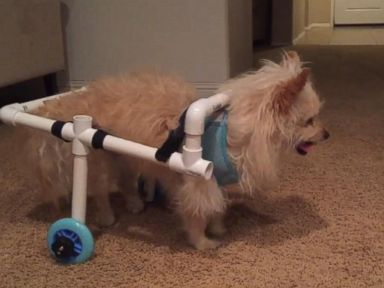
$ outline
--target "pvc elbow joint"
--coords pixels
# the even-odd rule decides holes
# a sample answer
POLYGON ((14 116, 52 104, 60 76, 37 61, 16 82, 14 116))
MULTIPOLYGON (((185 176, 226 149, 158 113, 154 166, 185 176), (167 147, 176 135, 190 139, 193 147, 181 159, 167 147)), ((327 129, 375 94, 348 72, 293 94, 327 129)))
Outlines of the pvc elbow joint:
POLYGON ((6 124, 10 124, 14 126, 16 125, 15 120, 16 116, 18 113, 23 111, 23 108, 21 104, 15 103, 16 104, 7 105, 1 108, 0 111, 0 120, 6 124))
POLYGON ((186 114, 185 127, 185 131, 186 135, 182 153, 182 160, 184 165, 190 172, 194 173, 193 169, 203 163, 202 161, 208 162, 209 164, 205 163, 206 167, 205 175, 201 175, 208 179, 212 176, 213 168, 213 163, 202 159, 201 136, 204 134, 206 117, 228 104, 229 100, 229 95, 226 93, 220 93, 208 98, 203 98, 198 100, 191 104, 186 114))
POLYGON ((207 115, 207 99, 202 98, 198 100, 191 105, 188 110, 186 116, 185 126, 185 130, 186 134, 191 135, 202 135, 204 132, 204 126, 205 118, 207 115))

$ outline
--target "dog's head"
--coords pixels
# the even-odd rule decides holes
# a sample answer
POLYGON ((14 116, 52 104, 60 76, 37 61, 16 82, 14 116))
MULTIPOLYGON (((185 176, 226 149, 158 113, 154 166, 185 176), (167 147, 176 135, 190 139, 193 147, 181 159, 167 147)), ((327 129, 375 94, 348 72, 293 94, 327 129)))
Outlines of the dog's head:
POLYGON ((272 107, 278 129, 282 137, 283 143, 295 149, 299 154, 303 155, 307 154, 311 146, 327 139, 330 137, 329 132, 323 128, 319 118, 320 109, 322 105, 316 92, 315 91, 309 78, 311 71, 307 68, 302 68, 302 63, 296 52, 290 51, 283 56, 283 60, 280 64, 282 71, 286 71, 289 76, 275 87, 271 95, 272 107))
POLYGON ((229 107, 228 128, 228 146, 231 157, 240 173, 242 186, 247 190, 262 190, 276 179, 278 153, 286 147, 303 155, 307 154, 311 146, 329 138, 329 134, 323 127, 318 116, 322 105, 310 79, 310 70, 304 66, 296 52, 284 53, 281 63, 265 61, 264 66, 254 72, 230 81, 222 89, 231 92, 231 102, 229 107))

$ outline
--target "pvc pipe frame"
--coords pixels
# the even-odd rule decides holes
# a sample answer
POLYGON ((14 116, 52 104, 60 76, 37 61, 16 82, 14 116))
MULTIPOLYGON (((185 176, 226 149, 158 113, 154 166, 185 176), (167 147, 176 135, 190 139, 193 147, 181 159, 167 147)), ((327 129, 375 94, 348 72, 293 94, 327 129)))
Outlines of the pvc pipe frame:
MULTIPOLYGON (((229 102, 229 93, 220 93, 207 98, 199 99, 190 106, 186 114, 185 129, 186 136, 184 145, 182 149, 182 153, 174 152, 166 163, 160 162, 156 160, 155 155, 157 148, 147 146, 117 137, 108 135, 104 138, 103 145, 103 149, 118 153, 125 154, 158 163, 158 164, 168 166, 171 170, 196 176, 201 176, 208 180, 212 177, 213 171, 213 163, 202 158, 201 136, 204 132, 204 128, 205 118, 214 112, 226 106, 229 102)), ((72 208, 72 217, 85 224, 88 167, 87 164, 87 156, 90 152, 88 147, 92 147, 92 140, 94 135, 98 130, 92 128, 92 117, 85 115, 76 115, 73 119, 73 124, 68 122, 63 127, 61 131, 62 138, 68 141, 72 141, 72 153, 74 157, 72 208)), ((45 101, 62 97, 74 92, 69 92, 48 97, 24 103, 16 103, 5 106, 0 109, 0 120, 5 123, 15 126, 22 125, 49 132, 56 120, 45 118, 27 113, 43 105, 45 101)), ((83 88, 76 91, 80 94, 87 89, 83 88)))

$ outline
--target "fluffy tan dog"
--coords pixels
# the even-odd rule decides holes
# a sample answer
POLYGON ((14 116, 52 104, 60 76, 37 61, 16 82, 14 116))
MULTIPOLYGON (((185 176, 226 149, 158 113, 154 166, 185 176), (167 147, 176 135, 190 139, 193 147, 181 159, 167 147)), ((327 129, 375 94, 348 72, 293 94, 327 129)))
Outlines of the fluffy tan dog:
MULTIPOLYGON (((228 153, 239 175, 239 184, 242 189, 237 192, 252 196, 256 193, 262 191, 276 181, 278 158, 282 151, 289 148, 305 155, 310 146, 329 137, 328 133, 321 125, 318 119, 321 104, 309 78, 309 70, 302 67, 302 63, 295 52, 284 53, 281 64, 266 61, 261 69, 225 83, 220 91, 231 91, 230 104, 225 108, 228 116, 228 128, 227 143, 228 153)), ((177 127, 180 115, 197 97, 193 88, 181 80, 174 77, 157 74, 141 73, 118 78, 105 79, 92 83, 86 92, 47 102, 36 114, 67 121, 77 114, 91 115, 97 125, 113 135, 155 147, 160 147, 172 129, 177 127)), ((108 192, 116 186, 126 195, 128 208, 136 212, 142 209, 143 204, 138 196, 136 184, 139 176, 157 179, 174 202, 177 211, 182 218, 190 243, 198 249, 216 248, 220 242, 206 237, 206 232, 215 236, 222 236, 225 231, 222 221, 227 205, 227 196, 213 177, 211 180, 179 174, 159 165, 142 160, 103 151, 93 151, 90 155, 89 192, 94 196, 99 206, 101 223, 105 225, 113 223, 114 219, 108 200, 108 192)), ((44 137, 40 135, 29 138, 35 147, 33 155, 38 162, 43 190, 51 201, 56 202, 59 195, 64 195, 70 192, 71 166, 70 145, 50 136, 44 137)))

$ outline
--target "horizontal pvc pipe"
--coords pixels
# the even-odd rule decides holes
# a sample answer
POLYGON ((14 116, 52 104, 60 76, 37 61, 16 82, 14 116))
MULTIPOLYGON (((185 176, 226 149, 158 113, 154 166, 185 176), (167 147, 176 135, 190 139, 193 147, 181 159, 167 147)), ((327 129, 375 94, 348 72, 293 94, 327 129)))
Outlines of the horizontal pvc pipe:
POLYGON ((85 91, 88 88, 84 87, 77 90, 54 95, 22 103, 14 103, 9 105, 3 106, 0 110, 0 120, 6 124, 10 124, 14 126, 18 124, 24 125, 42 130, 47 131, 46 128, 52 120, 45 118, 21 112, 29 112, 39 107, 43 106, 45 101, 56 99, 76 93, 85 91), (29 120, 32 123, 28 123, 29 120))
MULTIPOLYGON (((197 176, 202 176, 206 179, 210 179, 212 175, 212 169, 213 171, 212 163, 201 158, 194 162, 195 164, 187 167, 182 160, 183 155, 175 151, 171 156, 167 163, 159 162, 155 157, 157 148, 152 147, 109 135, 104 138, 103 147, 105 150, 128 155, 154 162, 163 165, 169 166, 169 168, 175 171, 197 176)), ((97 130, 92 128, 89 128, 79 135, 79 139, 84 143, 92 147, 92 139, 97 130)))
MULTIPOLYGON (((55 120, 39 116, 34 115, 24 112, 20 112, 21 106, 18 104, 13 104, 11 105, 7 105, 0 109, 0 120, 5 123, 15 126, 18 125, 22 125, 33 128, 48 132, 51 132, 51 128, 55 120)), ((73 124, 69 122, 63 126, 61 133, 63 138, 68 141, 72 141, 74 138, 73 124)))
MULTIPOLYGON (((18 114, 19 117, 18 112, 29 112, 39 107, 43 106, 45 101, 56 99, 72 94, 76 94, 78 92, 83 92, 88 88, 84 87, 83 88, 73 91, 63 93, 50 96, 43 98, 22 103, 14 103, 9 105, 3 106, 0 110, 0 120, 5 123, 9 124, 16 125, 15 115, 18 114)), ((21 117, 21 121, 23 121, 23 116, 19 116, 21 117)), ((34 128, 40 129, 38 126, 34 128)), ((25 124, 21 122, 19 123, 25 125, 25 124)), ((29 117, 24 117, 25 119, 29 117)), ((34 115, 29 115, 32 116, 34 115)), ((26 125, 29 126, 31 125, 26 125)))
MULTIPOLYGON (((103 145, 103 149, 114 152, 122 154, 126 154, 147 160, 157 161, 155 158, 155 154, 158 149, 148 146, 144 145, 117 137, 109 135, 104 138, 103 145)), ((92 147, 92 141, 93 135, 98 131, 93 128, 89 128, 79 135, 79 139, 84 143, 91 147, 92 147)))
POLYGON ((69 122, 67 122, 63 127, 61 133, 62 138, 68 141, 72 141, 73 140, 75 136, 74 135, 74 131, 73 124, 69 122))
POLYGON ((45 103, 46 101, 56 99, 70 95, 75 95, 76 93, 86 91, 87 88, 85 87, 72 91, 70 91, 54 95, 43 98, 38 99, 22 103, 23 110, 26 112, 29 112, 44 105, 44 101, 45 103))
MULTIPOLYGON (((120 138, 109 135, 105 137, 103 144, 104 149, 114 152, 121 153, 152 161, 160 164, 163 163, 156 160, 155 155, 157 148, 144 145, 120 138)), ((20 111, 10 106, 3 107, 0 111, 1 121, 14 125, 23 125, 48 132, 51 132, 51 128, 55 120, 33 115, 20 111), (5 111, 7 113, 1 113, 5 111)), ((193 163, 188 163, 186 166, 184 161, 178 161, 183 158, 180 153, 174 153, 166 165, 170 166, 171 169, 190 174, 203 176, 208 180, 212 174, 211 168, 212 162, 201 159, 194 159, 193 163), (197 160, 202 160, 194 165, 193 165, 197 160)), ((92 147, 92 139, 97 130, 92 128, 88 128, 79 135, 79 139, 88 146, 92 147)), ((65 140, 72 141, 75 137, 72 123, 66 123, 61 132, 62 136, 65 140)))
MULTIPOLYGON (((202 159, 201 136, 204 131, 205 118, 214 112, 229 104, 229 95, 226 93, 220 93, 208 98, 201 99, 192 104, 187 112, 185 127, 186 137, 182 155, 179 153, 174 153, 168 162, 171 169, 195 175, 199 175, 209 179, 212 174, 212 163, 202 159)), ((0 120, 6 123, 14 125, 20 124, 41 130, 51 132, 51 128, 55 120, 29 114, 24 112, 32 110, 44 104, 45 101, 65 96, 74 92, 68 92, 20 104, 17 103, 5 106, 0 109, 0 120)), ((159 163, 155 158, 156 148, 151 147, 116 137, 110 136, 106 136, 104 140, 104 149, 119 153, 130 155, 159 163)), ((65 140, 72 141, 75 137, 72 123, 66 123, 61 132, 62 136, 65 140)), ((92 137, 97 130, 89 128, 79 135, 82 141, 92 147, 92 137)), ((86 87, 77 91, 84 91, 86 87)))
POLYGON ((7 106, 0 109, 0 120, 6 123, 13 125, 22 125, 30 127, 49 132, 52 126, 55 121, 53 120, 38 116, 33 115, 23 112, 21 112, 13 107, 7 106))

